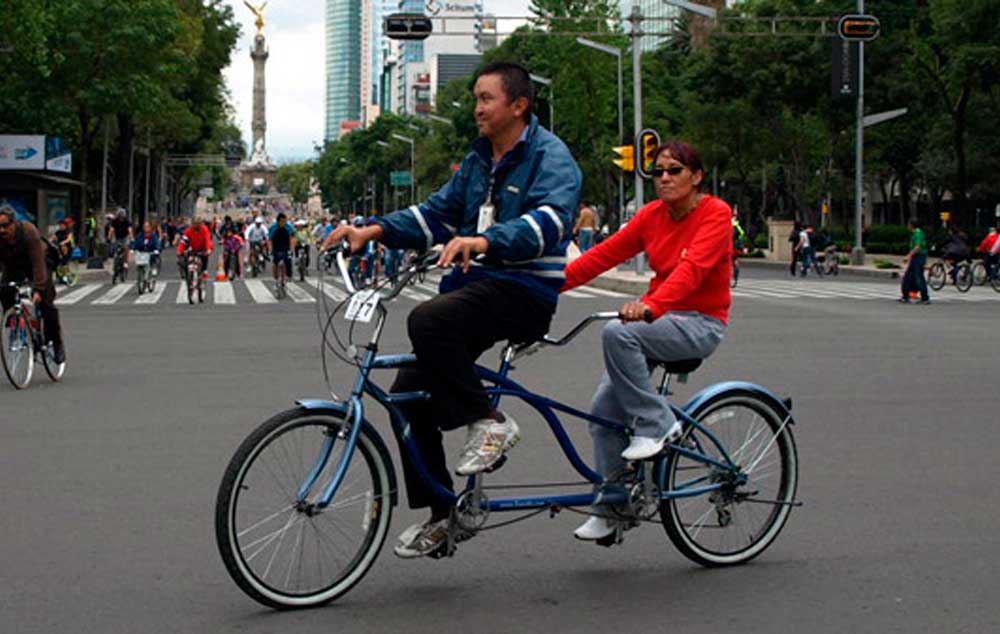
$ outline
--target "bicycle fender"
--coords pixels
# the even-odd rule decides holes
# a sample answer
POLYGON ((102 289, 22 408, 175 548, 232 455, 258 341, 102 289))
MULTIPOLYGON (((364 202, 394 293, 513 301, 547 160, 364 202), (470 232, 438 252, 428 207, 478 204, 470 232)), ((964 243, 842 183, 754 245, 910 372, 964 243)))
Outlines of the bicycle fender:
POLYGON ((731 392, 740 392, 749 393, 768 403, 780 416, 789 418, 789 424, 795 424, 795 420, 791 413, 792 401, 791 397, 780 398, 766 387, 752 383, 740 381, 727 381, 708 386, 693 396, 682 408, 684 412, 690 415, 711 399, 723 394, 731 392))
MULTIPOLYGON (((398 504, 398 489, 397 478, 393 461, 391 455, 380 434, 368 420, 364 419, 363 424, 370 432, 370 437, 377 450, 387 466, 391 493, 391 502, 394 507, 398 504)), ((348 404, 341 401, 333 401, 321 399, 300 399, 295 401, 297 405, 309 411, 318 411, 331 410, 346 416, 348 409, 348 404)))

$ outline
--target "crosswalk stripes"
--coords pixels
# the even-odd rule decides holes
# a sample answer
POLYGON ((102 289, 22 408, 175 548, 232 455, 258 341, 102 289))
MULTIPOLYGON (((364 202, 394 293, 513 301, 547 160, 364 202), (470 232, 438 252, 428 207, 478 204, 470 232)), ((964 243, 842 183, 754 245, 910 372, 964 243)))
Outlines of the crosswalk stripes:
MULTIPOLYGON (((332 284, 329 278, 323 279, 322 288, 323 293, 332 300, 338 302, 345 300, 347 297, 347 293, 341 290, 336 286, 332 284)), ((318 290, 321 287, 319 281, 314 278, 307 278, 306 283, 318 290)))
POLYGON ((232 283, 228 282, 216 282, 213 286, 213 299, 215 304, 236 304, 235 295, 232 283))
POLYGON ((188 299, 187 289, 185 283, 181 283, 179 286, 175 302, 176 304, 180 304, 187 303, 188 299))
POLYGON ((245 280, 245 284, 253 299, 256 303, 267 304, 275 303, 278 301, 273 294, 269 291, 261 280, 255 279, 248 280, 245 280))
POLYGON ((95 292, 104 285, 100 283, 88 283, 76 288, 67 294, 61 297, 56 298, 55 305, 71 305, 76 303, 95 292))
POLYGON ((136 299, 135 304, 144 305, 156 304, 164 293, 166 288, 166 282, 158 282, 153 291, 140 296, 136 299))
POLYGON ((587 293, 606 297, 623 298, 631 297, 631 295, 590 286, 582 286, 578 288, 587 293))
POLYGON ((92 302, 92 304, 99 305, 104 305, 113 304, 125 296, 128 292, 134 288, 131 284, 122 283, 122 284, 112 286, 106 293, 92 302))
POLYGON ((316 299, 301 287, 293 282, 287 282, 286 287, 288 296, 296 303, 315 303, 316 299))

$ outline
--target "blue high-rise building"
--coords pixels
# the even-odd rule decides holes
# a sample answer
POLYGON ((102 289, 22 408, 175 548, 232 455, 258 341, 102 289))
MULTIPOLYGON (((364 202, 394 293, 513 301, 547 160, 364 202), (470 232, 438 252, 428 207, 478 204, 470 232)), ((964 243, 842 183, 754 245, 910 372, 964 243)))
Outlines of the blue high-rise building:
POLYGON ((360 121, 361 107, 360 99, 361 67, 362 0, 326 0, 326 103, 325 140, 334 141, 339 138, 343 121, 360 121))

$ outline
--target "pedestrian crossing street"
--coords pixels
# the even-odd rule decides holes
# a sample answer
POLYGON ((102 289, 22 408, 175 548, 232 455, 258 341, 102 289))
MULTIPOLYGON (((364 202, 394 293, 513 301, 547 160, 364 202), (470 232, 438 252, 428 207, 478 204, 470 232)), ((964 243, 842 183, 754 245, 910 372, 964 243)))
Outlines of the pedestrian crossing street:
MULTIPOLYGON (((773 279, 756 279, 744 277, 732 292, 734 302, 757 299, 785 301, 826 300, 895 300, 899 295, 899 285, 892 283, 856 282, 804 279, 785 280, 773 279)), ((154 292, 139 296, 133 283, 111 285, 107 283, 85 283, 69 289, 60 288, 56 302, 57 306, 143 306, 187 303, 186 287, 179 280, 159 281, 154 292)), ((208 282, 206 286, 205 303, 215 305, 315 304, 321 296, 321 286, 316 277, 308 277, 305 282, 292 281, 287 284, 287 298, 280 300, 275 295, 273 283, 269 278, 239 280, 231 282, 208 282)), ((950 286, 931 294, 933 303, 954 303, 1000 301, 1000 294, 985 286, 974 287, 967 293, 960 293, 950 286)), ((583 286, 560 295, 573 300, 622 299, 633 297, 626 293, 587 286, 583 286)), ((429 277, 425 282, 409 286, 402 291, 401 297, 417 302, 425 301, 437 295, 438 277, 429 277)), ((322 284, 322 293, 330 300, 339 302, 347 298, 347 293, 340 278, 325 277, 322 284)))
MULTIPOLYGON (((742 299, 796 300, 812 299, 817 300, 843 299, 884 301, 897 299, 900 295, 899 283, 854 282, 808 279, 781 280, 775 279, 753 279, 741 278, 737 287, 731 290, 735 303, 742 299)), ((989 286, 972 287, 967 293, 959 293, 954 287, 945 287, 939 292, 930 291, 932 303, 956 303, 1000 301, 1000 295, 989 286)))
MULTIPOLYGON (((322 294, 332 301, 339 302, 347 298, 348 294, 340 278, 324 277, 322 284, 314 277, 307 277, 304 282, 290 281, 287 285, 287 298, 279 300, 275 294, 273 280, 266 278, 206 283, 205 303, 215 305, 271 305, 280 303, 293 304, 315 304, 322 294)), ((158 281, 155 291, 139 296, 134 283, 117 284, 113 286, 108 283, 84 283, 72 288, 60 288, 55 302, 57 306, 104 306, 188 304, 187 287, 179 280, 158 281)), ((401 298, 422 302, 430 299, 438 294, 438 277, 429 277, 424 282, 408 286, 401 293, 401 298)), ((629 294, 584 286, 562 294, 566 298, 579 299, 613 298, 622 299, 630 298, 629 294)))

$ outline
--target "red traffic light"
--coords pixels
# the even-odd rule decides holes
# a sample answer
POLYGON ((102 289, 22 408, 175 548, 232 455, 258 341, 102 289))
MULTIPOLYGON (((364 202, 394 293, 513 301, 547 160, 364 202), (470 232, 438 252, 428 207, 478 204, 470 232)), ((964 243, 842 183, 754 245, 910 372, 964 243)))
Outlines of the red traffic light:
POLYGON ((431 19, 422 14, 395 13, 385 17, 383 23, 383 31, 388 38, 399 40, 422 40, 431 35, 433 29, 431 19))
POLYGON ((875 16, 851 14, 842 16, 838 23, 838 33, 843 40, 850 41, 871 41, 875 39, 879 36, 881 29, 879 20, 875 16))

